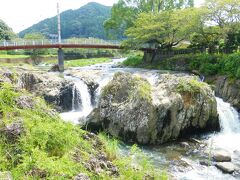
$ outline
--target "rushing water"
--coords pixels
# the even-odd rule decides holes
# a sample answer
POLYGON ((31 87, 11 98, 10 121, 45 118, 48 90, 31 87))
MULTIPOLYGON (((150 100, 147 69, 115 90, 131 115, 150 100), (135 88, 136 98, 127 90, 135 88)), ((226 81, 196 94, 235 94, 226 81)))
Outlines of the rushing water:
MULTIPOLYGON (((236 166, 240 165, 240 120, 238 112, 228 103, 224 102, 221 98, 216 98, 217 102, 217 108, 219 116, 221 131, 218 133, 209 135, 207 142, 208 146, 206 147, 205 152, 217 150, 221 150, 228 151, 232 156, 232 161, 236 166)), ((191 164, 192 168, 190 171, 182 173, 177 173, 178 179, 184 179, 188 180, 193 179, 204 179, 223 180, 240 179, 239 174, 235 176, 229 175, 223 173, 214 166, 202 166, 194 160, 188 158, 187 160, 189 164, 191 164)), ((198 159, 201 159, 201 152, 198 156, 198 159)))
POLYGON ((89 115, 93 108, 93 107, 91 103, 91 96, 89 92, 88 87, 82 80, 78 78, 70 77, 66 76, 65 78, 73 81, 74 83, 73 91, 72 92, 73 96, 72 103, 72 111, 64 113, 61 114, 61 116, 64 120, 73 122, 74 124, 78 124, 80 120, 88 115, 89 115))
MULTIPOLYGON (((194 143, 187 140, 189 147, 183 147, 181 143, 177 142, 161 146, 147 147, 142 148, 146 154, 153 162, 157 168, 164 169, 170 174, 171 174, 173 179, 193 180, 204 179, 218 180, 225 179, 236 179, 240 178, 232 175, 224 174, 214 166, 204 166, 200 165, 200 160, 206 160, 206 156, 203 152, 220 149, 228 151, 232 154, 232 162, 237 165, 240 165, 240 121, 238 112, 228 103, 224 102, 221 98, 217 98, 217 108, 219 115, 221 130, 221 132, 214 134, 206 135, 202 137, 197 137, 203 142, 202 144, 194 143)), ((82 121, 93 109, 91 102, 91 97, 87 86, 81 79, 68 76, 65 77, 69 79, 75 83, 73 90, 72 111, 70 112, 61 114, 62 118, 77 124, 81 118, 82 121)), ((152 84, 154 84, 157 75, 156 71, 151 71, 142 69, 126 68, 117 68, 112 66, 116 63, 121 62, 125 59, 119 59, 112 62, 113 63, 108 63, 81 68, 78 68, 78 71, 94 69, 101 69, 102 73, 101 77, 98 78, 99 87, 97 91, 97 97, 99 96, 102 88, 110 81, 114 74, 119 71, 124 72, 128 72, 140 75, 148 80, 152 84)), ((122 150, 124 150, 126 155, 129 150, 126 145, 122 150)))

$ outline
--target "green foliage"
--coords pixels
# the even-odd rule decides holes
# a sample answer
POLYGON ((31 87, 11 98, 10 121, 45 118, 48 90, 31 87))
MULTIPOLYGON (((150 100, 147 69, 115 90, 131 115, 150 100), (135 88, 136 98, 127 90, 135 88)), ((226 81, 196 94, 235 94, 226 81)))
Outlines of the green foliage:
POLYGON ((14 55, 4 54, 0 54, 0 60, 1 58, 6 59, 20 59, 29 58, 29 55, 22 55, 24 54, 18 55, 14 55))
POLYGON ((216 50, 216 46, 218 51, 222 51, 223 52, 228 50, 232 51, 232 49, 236 49, 240 44, 240 6, 240 1, 232 0, 207 0, 202 8, 206 12, 202 16, 202 26, 195 34, 192 38, 192 47, 210 48, 210 51, 216 50), (213 22, 214 26, 206 26, 207 22, 213 22))
MULTIPOLYGON (((110 12, 111 8, 97 3, 88 3, 88 4, 76 10, 68 10, 61 13, 61 18, 62 38, 65 39, 73 37, 83 37, 87 38, 90 37, 94 37, 103 39, 106 38, 103 26, 103 22, 110 16, 110 12)), ((19 33, 19 37, 24 37, 25 34, 39 32, 47 37, 51 34, 57 34, 57 17, 55 16, 56 17, 46 19, 19 33)))
MULTIPOLYGON (((65 49, 64 52, 64 57, 66 60, 83 59, 92 58, 109 57, 113 57, 118 53, 117 50, 101 49, 65 49)), ((80 42, 85 43, 85 41, 89 42, 93 40, 96 42, 104 42, 103 40, 94 38, 89 39, 89 38, 73 38, 66 40, 71 43, 80 42)))
POLYGON ((119 141, 117 139, 113 138, 111 138, 106 134, 102 132, 103 133, 99 133, 98 135, 100 139, 104 142, 105 142, 105 147, 107 156, 109 160, 116 160, 118 158, 117 155, 119 151, 119 141))
MULTIPOLYGON (((76 175, 80 172, 86 172, 86 170, 80 162, 80 164, 74 161, 71 154, 77 149, 88 154, 95 154, 97 150, 93 148, 91 143, 83 139, 85 132, 76 126, 64 122, 56 115, 52 115, 49 109, 42 100, 37 98, 34 100, 35 106, 31 109, 19 109, 16 103, 16 99, 20 96, 20 93, 15 92, 13 88, 8 84, 2 84, 0 91, 0 111, 3 116, 1 127, 4 127, 20 120, 23 121, 24 130, 15 142, 8 140, 1 132, 0 139, 1 142, 0 147, 0 171, 11 171, 15 179, 38 179, 43 177, 48 179, 53 178, 68 179, 76 175)), ((88 159, 85 155, 82 160, 85 161, 88 159)))
POLYGON ((134 25, 134 22, 140 13, 156 12, 157 13, 163 11, 175 9, 179 9, 189 7, 193 7, 194 5, 194 1, 192 0, 183 0, 179 1, 175 0, 147 0, 149 1, 141 0, 119 0, 112 8, 111 14, 111 18, 108 19, 104 24, 105 29, 106 29, 111 36, 120 38, 123 37, 124 31, 134 25))
POLYGON ((153 164, 149 158, 143 153, 137 145, 133 145, 129 152, 130 153, 124 155, 120 154, 120 143, 115 139, 111 138, 105 134, 104 133, 100 133, 100 139, 104 142, 105 146, 107 152, 110 156, 119 169, 121 173, 119 179, 131 179, 136 180, 143 179, 147 177, 150 177, 154 179, 162 180, 166 180, 169 178, 168 177, 165 172, 161 172, 161 171, 154 168, 153 164))
POLYGON ((11 28, 7 26, 7 24, 0 19, 0 40, 9 40, 15 37, 15 35, 11 28))
MULTIPOLYGON (((38 65, 41 61, 40 57, 41 55, 45 55, 49 53, 48 49, 35 49, 31 50, 25 50, 25 54, 30 56, 33 61, 34 66, 35 65, 38 65)), ((24 39, 28 41, 43 40, 45 39, 44 35, 43 35, 40 33, 27 33, 29 34, 25 34, 24 39)))
POLYGON ((182 81, 178 84, 176 90, 178 91, 176 92, 182 93, 186 93, 193 94, 191 95, 197 94, 201 92, 202 88, 207 86, 207 84, 193 79, 186 81, 182 81))
POLYGON ((119 144, 118 140, 109 137, 104 134, 100 134, 92 139, 86 140, 85 136, 87 132, 74 125, 62 121, 57 114, 53 113, 51 109, 46 105, 44 101, 36 97, 31 102, 33 107, 25 108, 19 108, 17 99, 21 96, 33 97, 24 91, 18 92, 9 84, 2 83, 0 87, 0 113, 1 117, 0 128, 0 172, 10 171, 15 179, 71 179, 79 173, 86 173, 92 179, 142 179, 146 176, 150 176, 159 179, 167 179, 166 174, 162 175, 158 170, 154 169, 147 157, 139 150, 132 151, 131 156, 124 156, 120 154, 119 144), (97 174, 88 170, 84 164, 88 162, 93 157, 100 153, 106 153, 108 160, 110 160, 118 167, 119 177, 114 177, 104 172, 97 174), (5 127, 22 121, 23 126, 20 135, 14 135, 9 138, 4 131, 5 127), (134 170, 133 163, 137 162, 137 169, 134 170))
POLYGON ((92 65, 104 63, 110 62, 113 61, 109 58, 93 58, 89 59, 83 59, 77 60, 65 61, 66 68, 67 67, 80 67, 92 65))
POLYGON ((165 49, 170 49, 174 46, 178 45, 182 41, 188 39, 192 33, 196 31, 201 24, 200 19, 201 12, 197 9, 191 8, 182 10, 164 11, 156 14, 150 13, 141 13, 136 20, 133 27, 129 28, 126 32, 126 34, 129 38, 123 45, 128 47, 137 48, 141 48, 147 45, 152 48, 165 49))
POLYGON ((133 66, 134 67, 142 63, 143 61, 143 56, 139 55, 135 55, 133 56, 129 56, 123 63, 123 65, 128 66, 133 66))
MULTIPOLYGON (((129 73, 116 72, 113 78, 114 80, 110 82, 107 86, 104 87, 101 94, 104 96, 109 96, 113 95, 115 98, 112 99, 113 103, 115 101, 119 102, 119 95, 120 93, 122 97, 122 92, 126 95, 125 98, 126 101, 138 101, 149 102, 152 100, 151 93, 151 87, 150 83, 146 80, 138 76, 134 76, 129 73)), ((120 101, 123 101, 123 99, 124 98, 120 97, 120 101)))
POLYGON ((177 55, 173 57, 164 59, 154 63, 155 64, 136 64, 137 67, 142 67, 154 69, 168 70, 179 71, 190 71, 188 72, 196 71, 201 74, 207 76, 220 74, 222 75, 226 75, 231 78, 235 79, 239 79, 240 77, 240 53, 234 53, 229 55, 221 54, 195 54, 177 55))
POLYGON ((233 54, 232 54, 228 56, 223 56, 220 60, 220 64, 221 70, 220 68, 220 73, 225 74, 226 74, 230 77, 237 78, 239 78, 239 74, 240 60, 240 53, 235 53, 233 54))
MULTIPOLYGON (((65 63, 65 67, 80 67, 92 65, 98 64, 111 62, 113 60, 109 58, 91 58, 89 59, 82 59, 70 60, 66 60, 65 63)), ((56 64, 57 62, 57 60, 49 60, 44 62, 46 64, 56 64)))

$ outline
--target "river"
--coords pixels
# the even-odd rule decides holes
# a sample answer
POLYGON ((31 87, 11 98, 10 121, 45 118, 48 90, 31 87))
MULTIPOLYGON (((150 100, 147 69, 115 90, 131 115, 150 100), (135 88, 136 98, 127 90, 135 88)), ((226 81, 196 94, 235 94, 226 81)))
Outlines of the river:
MULTIPOLYGON (((221 99, 216 97, 217 103, 217 108, 220 121, 221 131, 218 133, 207 134, 195 137, 197 139, 185 139, 159 146, 153 146, 141 147, 144 152, 153 162, 156 168, 167 171, 170 175, 171 179, 191 180, 206 179, 240 179, 239 174, 234 174, 232 175, 223 173, 212 164, 211 160, 209 160, 209 166, 201 165, 200 161, 209 158, 207 154, 218 149, 228 151, 232 156, 232 162, 236 165, 240 166, 240 120, 238 112, 228 103, 225 102, 221 99), (196 143, 196 141, 200 141, 200 143, 196 143)), ((101 75, 96 77, 99 85, 96 97, 97 99, 101 90, 111 79, 116 72, 128 72, 139 75, 147 79, 152 84, 154 84, 158 71, 134 68, 120 68, 115 65, 125 59, 116 59, 112 61, 114 62, 72 69, 65 72, 65 79, 71 79, 75 84, 73 92, 73 98, 72 111, 66 113, 62 113, 61 116, 64 120, 72 122, 76 124, 83 122, 85 117, 90 114, 94 107, 91 102, 91 96, 89 92, 88 87, 81 79, 69 75, 71 70, 78 71, 83 71, 85 72, 93 70, 101 71, 101 75)), ((128 154, 129 150, 129 145, 124 145, 121 147, 124 154, 128 154)))

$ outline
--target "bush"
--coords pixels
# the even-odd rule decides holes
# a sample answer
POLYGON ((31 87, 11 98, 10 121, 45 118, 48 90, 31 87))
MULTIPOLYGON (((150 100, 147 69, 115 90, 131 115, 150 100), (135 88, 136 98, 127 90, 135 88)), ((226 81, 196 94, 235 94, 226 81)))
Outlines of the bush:
POLYGON ((124 62, 124 64, 131 64, 132 62, 133 66, 145 65, 143 66, 146 68, 156 68, 163 70, 183 71, 187 71, 192 72, 193 70, 197 71, 203 75, 207 76, 212 75, 218 75, 216 74, 226 75, 231 78, 235 79, 239 79, 240 77, 240 69, 239 71, 240 63, 240 53, 234 53, 229 55, 223 54, 193 54, 177 55, 168 59, 160 60, 155 64, 151 64, 151 66, 148 65, 150 64, 141 64, 141 62, 138 62, 138 58, 134 57, 133 58, 131 57, 124 62))
POLYGON ((126 59, 123 63, 123 65, 128 66, 133 66, 134 67, 139 65, 142 64, 143 60, 143 56, 139 55, 134 55, 136 56, 131 56, 126 59))

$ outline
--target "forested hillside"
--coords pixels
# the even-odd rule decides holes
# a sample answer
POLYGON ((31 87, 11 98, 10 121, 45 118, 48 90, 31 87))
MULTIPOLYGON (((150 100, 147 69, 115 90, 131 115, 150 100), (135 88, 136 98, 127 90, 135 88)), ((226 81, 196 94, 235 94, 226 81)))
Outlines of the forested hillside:
MULTIPOLYGON (((106 6, 96 3, 91 2, 93 3, 89 3, 82 7, 76 10, 68 10, 61 13, 62 38, 81 37, 89 37, 102 38, 102 39, 106 38, 106 37, 103 25, 104 21, 110 17, 110 15, 111 7, 106 6)), ((43 34, 47 37, 51 34, 57 34, 57 17, 55 16, 56 17, 49 18, 42 21, 26 29, 19 33, 20 38, 21 37, 25 37, 23 36, 28 33, 38 32, 43 34)))
POLYGON ((5 22, 0 19, 0 40, 4 40, 3 39, 7 40, 12 39, 10 38, 14 36, 14 32, 12 30, 5 22))

